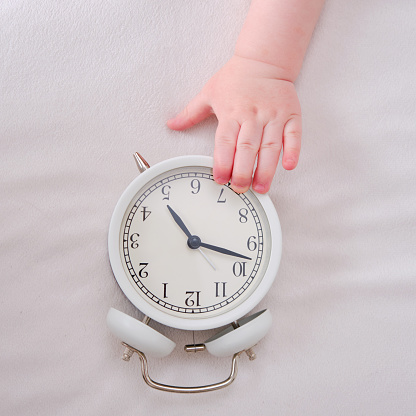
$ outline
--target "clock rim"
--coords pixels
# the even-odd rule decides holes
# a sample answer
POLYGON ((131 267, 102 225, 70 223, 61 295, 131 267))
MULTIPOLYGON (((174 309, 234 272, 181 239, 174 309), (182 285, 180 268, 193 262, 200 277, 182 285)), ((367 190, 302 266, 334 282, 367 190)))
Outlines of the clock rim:
POLYGON ((125 213, 134 195, 148 182, 164 172, 177 168, 199 166, 213 168, 213 158, 209 156, 193 155, 186 155, 165 160, 154 165, 136 177, 127 187, 119 198, 111 218, 108 235, 108 253, 114 276, 122 291, 132 304, 148 317, 158 322, 174 328, 189 330, 203 330, 217 328, 228 324, 240 318, 253 309, 263 298, 270 288, 276 276, 280 263, 282 248, 282 236, 280 222, 275 208, 269 196, 257 193, 250 189, 264 209, 270 227, 271 243, 270 259, 262 280, 248 298, 232 309, 218 315, 207 318, 202 317, 190 319, 171 315, 157 308, 147 301, 134 289, 125 272, 119 247, 120 230, 125 213))

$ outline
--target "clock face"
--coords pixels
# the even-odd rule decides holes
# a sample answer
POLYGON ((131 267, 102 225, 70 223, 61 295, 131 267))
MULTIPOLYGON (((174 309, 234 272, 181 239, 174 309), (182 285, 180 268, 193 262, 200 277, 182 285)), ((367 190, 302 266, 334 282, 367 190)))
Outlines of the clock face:
MULTIPOLYGON (((222 325, 216 318, 240 308, 259 287, 269 269, 272 251, 272 236, 269 218, 258 196, 250 191, 238 195, 227 185, 218 185, 213 179, 212 168, 208 166, 191 165, 172 168, 147 178, 134 189, 130 189, 128 198, 124 198, 124 206, 118 230, 118 258, 121 264, 123 276, 115 272, 118 282, 123 281, 122 289, 139 309, 160 322, 186 329, 200 329, 222 325)), ((281 259, 279 246, 277 257, 281 259)))

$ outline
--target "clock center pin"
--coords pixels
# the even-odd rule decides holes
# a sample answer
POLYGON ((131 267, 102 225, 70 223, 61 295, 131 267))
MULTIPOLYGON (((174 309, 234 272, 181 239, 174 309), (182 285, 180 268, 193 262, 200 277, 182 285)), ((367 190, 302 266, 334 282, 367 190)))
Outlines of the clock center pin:
POLYGON ((201 240, 198 236, 194 235, 190 237, 189 237, 187 241, 188 246, 192 249, 198 249, 201 245, 201 240))

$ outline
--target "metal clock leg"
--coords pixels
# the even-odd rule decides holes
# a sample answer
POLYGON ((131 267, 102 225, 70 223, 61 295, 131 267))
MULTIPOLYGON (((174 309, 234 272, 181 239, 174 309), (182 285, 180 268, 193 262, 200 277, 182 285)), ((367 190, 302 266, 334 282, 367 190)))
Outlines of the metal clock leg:
MULTIPOLYGON (((248 357, 251 362, 257 358, 255 353, 253 350, 253 348, 249 348, 245 350, 244 350, 248 357)), ((240 325, 237 321, 233 321, 232 324, 233 328, 236 329, 240 327, 240 325)))

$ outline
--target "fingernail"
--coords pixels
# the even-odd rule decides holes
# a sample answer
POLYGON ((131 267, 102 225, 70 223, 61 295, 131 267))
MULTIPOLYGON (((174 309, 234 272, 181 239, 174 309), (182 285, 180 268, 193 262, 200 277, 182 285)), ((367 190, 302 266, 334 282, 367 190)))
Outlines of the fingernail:
POLYGON ((253 186, 253 188, 256 192, 260 193, 264 193, 266 192, 266 188, 265 185, 261 184, 257 184, 253 186))
POLYGON ((292 158, 288 158, 283 161, 283 165, 284 169, 288 170, 292 170, 296 167, 297 163, 297 160, 292 158))
POLYGON ((231 183, 231 187, 235 192, 240 194, 246 192, 248 189, 244 187, 241 187, 231 183))
POLYGON ((218 178, 216 178, 215 181, 219 184, 223 185, 227 183, 228 183, 228 179, 220 177, 218 178))

